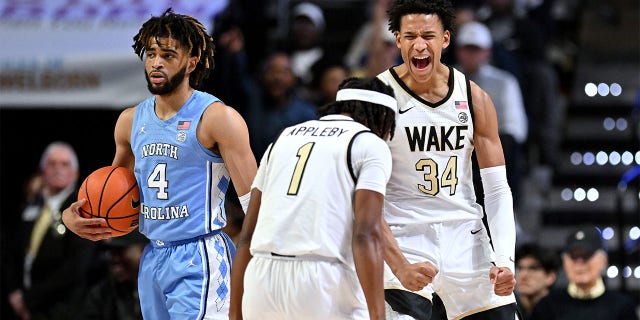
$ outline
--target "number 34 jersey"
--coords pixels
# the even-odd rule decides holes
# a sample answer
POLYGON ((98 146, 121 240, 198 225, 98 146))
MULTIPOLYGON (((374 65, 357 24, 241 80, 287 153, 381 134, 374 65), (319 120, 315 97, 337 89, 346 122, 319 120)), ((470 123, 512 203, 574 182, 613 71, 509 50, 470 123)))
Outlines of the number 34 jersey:
POLYGON ((398 103, 398 110, 394 139, 388 142, 393 158, 393 168, 385 199, 385 218, 390 225, 403 225, 467 219, 481 219, 483 214, 482 208, 477 204, 473 185, 471 156, 474 149, 472 111, 469 85, 464 75, 451 67, 448 82, 449 91, 440 102, 431 103, 423 99, 411 91, 391 68, 377 77, 392 87, 398 103))
POLYGON ((131 130, 131 147, 135 157, 135 167, 134 171, 141 193, 140 231, 152 240, 173 241, 189 239, 208 234, 223 227, 226 222, 224 210, 224 199, 230 180, 228 169, 220 156, 205 148, 199 142, 196 135, 198 124, 205 109, 218 100, 215 96, 195 90, 192 95, 174 116, 166 120, 159 119, 154 111, 155 97, 151 97, 139 104, 136 108, 131 130))
POLYGON ((270 145, 262 159, 253 186, 262 192, 261 207, 251 245, 251 252, 274 253, 299 256, 310 255, 337 259, 350 266, 354 266, 351 242, 354 216, 352 203, 356 189, 372 190, 383 195, 391 170, 391 156, 386 143, 366 127, 348 117, 340 115, 327 115, 318 120, 308 121, 285 129, 274 143, 270 145))

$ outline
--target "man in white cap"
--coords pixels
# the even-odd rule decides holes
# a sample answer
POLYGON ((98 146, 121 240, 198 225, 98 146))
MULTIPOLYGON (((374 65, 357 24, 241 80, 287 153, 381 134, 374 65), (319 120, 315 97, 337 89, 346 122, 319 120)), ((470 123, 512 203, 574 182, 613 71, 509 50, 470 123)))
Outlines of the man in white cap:
MULTIPOLYGON (((467 22, 460 27, 456 40, 455 54, 458 64, 456 68, 481 87, 491 96, 496 110, 498 122, 498 130, 505 157, 508 181, 512 191, 515 208, 518 204, 520 176, 521 169, 519 165, 522 154, 522 146, 527 141, 528 127, 528 121, 523 101, 522 93, 517 78, 510 73, 494 66, 490 63, 492 54, 492 39, 490 31, 484 24, 477 22, 467 22)), ((478 180, 476 185, 481 186, 478 180)))
POLYGON ((325 27, 325 21, 322 9, 316 5, 308 2, 304 2, 295 6, 292 10, 290 32, 292 66, 294 74, 301 80, 303 84, 308 85, 312 78, 310 70, 312 65, 324 56, 324 51, 321 45, 323 39, 325 27))

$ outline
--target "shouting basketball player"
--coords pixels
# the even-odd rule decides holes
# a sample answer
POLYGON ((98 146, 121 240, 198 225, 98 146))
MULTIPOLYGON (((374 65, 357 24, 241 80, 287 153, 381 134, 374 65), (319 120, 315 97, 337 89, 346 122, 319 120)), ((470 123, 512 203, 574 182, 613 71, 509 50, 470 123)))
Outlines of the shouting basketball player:
POLYGON ((395 33, 396 42, 404 62, 382 73, 378 77, 393 88, 398 102, 398 114, 394 139, 388 142, 393 158, 393 169, 387 188, 385 200, 385 218, 400 248, 408 260, 414 263, 428 261, 437 267, 438 273, 427 286, 418 288, 404 277, 403 269, 408 265, 397 265, 390 259, 385 288, 386 300, 399 318, 430 319, 431 307, 430 297, 435 290, 443 302, 449 319, 513 319, 516 311, 513 290, 515 284, 514 273, 515 227, 511 192, 506 179, 504 155, 498 134, 496 111, 488 94, 458 71, 440 62, 442 52, 451 42, 455 19, 453 8, 449 0, 395 0, 388 12, 391 31, 395 33), (485 194, 484 202, 493 249, 483 222, 483 208, 477 204, 473 185, 471 156, 475 149, 485 194))
MULTIPOLYGON (((248 132, 245 122, 237 112, 213 96, 195 89, 214 67, 214 51, 213 40, 201 23, 191 17, 174 13, 169 9, 158 17, 153 17, 146 21, 134 39, 134 51, 144 62, 148 87, 153 96, 122 112, 115 126, 116 151, 112 165, 126 167, 134 170, 141 193, 140 231, 151 240, 142 256, 139 277, 139 293, 144 319, 228 319, 231 257, 234 253, 233 242, 220 230, 226 223, 223 201, 231 178, 244 208, 248 205, 250 186, 258 167, 249 145, 248 132)), ((78 216, 78 208, 84 201, 80 200, 63 212, 64 223, 72 231, 83 237, 94 241, 111 237, 110 229, 95 227, 102 219, 84 219, 78 216)))

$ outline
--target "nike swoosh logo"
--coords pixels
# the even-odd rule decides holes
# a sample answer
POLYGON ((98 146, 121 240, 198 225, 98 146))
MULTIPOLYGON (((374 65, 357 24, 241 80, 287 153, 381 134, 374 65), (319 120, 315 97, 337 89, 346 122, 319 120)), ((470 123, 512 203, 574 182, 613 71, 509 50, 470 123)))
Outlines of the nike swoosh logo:
POLYGON ((139 199, 136 201, 132 196, 131 202, 132 208, 136 208, 140 206, 140 199, 139 199))
POLYGON ((473 230, 472 229, 471 234, 476 234, 482 230, 483 229, 479 229, 477 230, 473 230))
POLYGON ((399 108, 399 113, 402 114, 403 114, 414 108, 416 106, 413 106, 409 108, 404 110, 400 109, 399 108))

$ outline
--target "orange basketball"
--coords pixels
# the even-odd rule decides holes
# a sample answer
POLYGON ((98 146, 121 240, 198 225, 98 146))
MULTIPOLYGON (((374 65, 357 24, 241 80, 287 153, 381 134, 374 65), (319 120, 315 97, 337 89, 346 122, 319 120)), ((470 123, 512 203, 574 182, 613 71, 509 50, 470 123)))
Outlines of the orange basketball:
POLYGON ((138 186, 133 172, 125 167, 106 166, 93 172, 85 179, 80 187, 78 194, 78 199, 87 199, 86 203, 79 209, 81 215, 86 218, 92 218, 99 217, 106 219, 106 227, 111 228, 114 236, 119 236, 127 234, 137 228, 139 219, 140 203, 140 195, 138 186))

